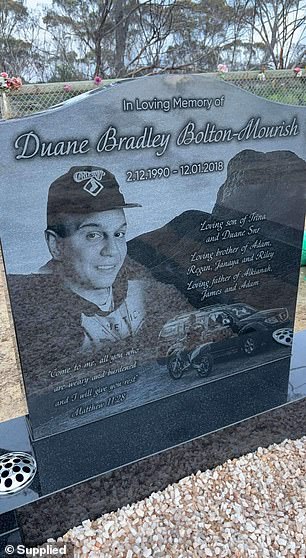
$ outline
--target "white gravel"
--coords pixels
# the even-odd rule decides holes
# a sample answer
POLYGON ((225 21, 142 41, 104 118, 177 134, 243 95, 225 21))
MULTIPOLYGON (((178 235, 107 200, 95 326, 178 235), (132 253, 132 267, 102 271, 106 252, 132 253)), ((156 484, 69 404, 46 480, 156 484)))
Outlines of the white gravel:
MULTIPOLYGON (((306 558, 306 437, 295 441, 286 440, 282 443, 273 445, 266 449, 261 448, 238 459, 229 460, 221 466, 187 477, 142 501, 107 514, 94 521, 86 520, 81 526, 75 527, 57 541, 57 546, 67 545, 67 557, 84 558, 197 558, 214 557, 247 558, 283 557, 306 558)), ((49 539, 48 544, 55 542, 49 539)))

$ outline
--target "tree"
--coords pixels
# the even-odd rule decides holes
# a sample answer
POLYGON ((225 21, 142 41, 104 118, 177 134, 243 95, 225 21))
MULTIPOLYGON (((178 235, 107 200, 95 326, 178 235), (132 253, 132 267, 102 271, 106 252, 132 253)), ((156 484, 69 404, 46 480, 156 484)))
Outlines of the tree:
POLYGON ((69 43, 69 51, 79 53, 78 62, 80 66, 87 65, 87 71, 95 75, 104 75, 108 73, 124 74, 126 44, 131 15, 139 8, 141 2, 134 0, 104 0, 93 0, 89 1, 83 0, 54 0, 52 10, 47 11, 44 20, 56 43, 61 43, 62 56, 69 43))
POLYGON ((159 72, 192 72, 215 71, 218 63, 227 63, 232 70, 272 64, 276 68, 283 68, 304 59, 303 36, 305 32, 306 0, 53 0, 52 8, 45 10, 44 21, 47 30, 44 36, 41 30, 36 37, 22 0, 0 0, 3 6, 17 6, 18 10, 10 13, 11 20, 6 20, 4 37, 11 42, 14 52, 19 52, 19 60, 24 61, 25 66, 31 64, 44 79, 66 81, 92 78, 95 74, 107 78, 136 76, 159 72), (9 21, 14 25, 9 33, 9 21), (24 42, 13 45, 14 40, 24 42))
POLYGON ((35 48, 33 44, 33 33, 35 25, 29 14, 28 10, 24 5, 23 0, 0 0, 0 47, 1 69, 10 74, 27 76, 35 63, 37 52, 35 55, 35 48))
POLYGON ((169 67, 189 71, 215 71, 221 56, 223 48, 229 41, 229 31, 234 11, 225 0, 201 0, 196 2, 191 0, 188 1, 180 0, 176 5, 170 44, 168 46, 167 58, 169 67))
MULTIPOLYGON (((260 40, 263 54, 261 64, 266 64, 273 63, 274 69, 282 69, 287 67, 294 62, 293 57, 294 52, 299 46, 305 35, 306 11, 306 0, 245 0, 245 15, 244 20, 252 39, 251 44, 256 40, 260 40)), ((250 56, 249 65, 252 61, 252 56, 250 56)))
POLYGON ((151 1, 140 4, 131 26, 129 40, 127 46, 127 54, 126 69, 127 75, 140 75, 162 70, 165 65, 165 58, 169 42, 171 41, 174 12, 176 1, 160 0, 158 1, 151 1))
POLYGON ((102 0, 95 0, 88 2, 85 0, 53 0, 53 5, 52 9, 47 11, 44 21, 57 46, 57 51, 60 44, 60 49, 61 55, 65 57, 68 48, 68 52, 75 52, 84 62, 90 52, 95 64, 94 74, 98 74, 102 73, 102 43, 103 35, 108 24, 109 14, 113 4, 113 0, 100 1, 102 0))
POLYGON ((115 44, 115 50, 114 69, 116 77, 122 77, 125 73, 125 57, 129 27, 131 18, 131 9, 137 9, 137 2, 132 3, 127 0, 116 0, 114 8, 114 22, 115 44))
POLYGON ((67 58, 69 53, 75 52, 74 63, 75 70, 79 69, 82 73, 103 75, 109 77, 121 77, 139 71, 142 66, 155 65, 149 62, 150 56, 157 57, 170 31, 170 16, 171 7, 176 1, 162 0, 89 0, 53 0, 52 9, 47 11, 44 21, 53 39, 54 50, 53 57, 61 61, 67 58))

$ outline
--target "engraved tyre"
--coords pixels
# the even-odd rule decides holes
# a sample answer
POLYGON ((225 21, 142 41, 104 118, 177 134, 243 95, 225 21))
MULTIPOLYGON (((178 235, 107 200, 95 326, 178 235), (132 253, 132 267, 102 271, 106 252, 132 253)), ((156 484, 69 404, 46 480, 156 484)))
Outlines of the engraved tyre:
POLYGON ((186 360, 183 356, 182 352, 180 351, 176 351, 174 352, 168 356, 167 365, 168 370, 170 375, 173 379, 180 379, 182 376, 186 367, 186 360))
POLYGON ((246 333, 242 335, 241 342, 241 348, 244 354, 248 356, 252 356, 258 352, 260 344, 259 341, 258 335, 254 333, 246 333))
POLYGON ((213 360, 210 354, 207 354, 202 356, 200 364, 197 367, 197 371, 199 376, 201 377, 205 377, 209 376, 212 370, 213 366, 213 360))

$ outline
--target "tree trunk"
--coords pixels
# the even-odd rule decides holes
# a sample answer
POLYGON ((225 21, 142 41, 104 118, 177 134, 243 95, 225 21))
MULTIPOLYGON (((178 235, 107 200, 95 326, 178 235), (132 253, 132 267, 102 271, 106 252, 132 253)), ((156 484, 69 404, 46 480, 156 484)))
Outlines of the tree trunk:
POLYGON ((121 77, 125 72, 125 60, 124 62, 126 43, 128 23, 127 25, 128 18, 125 22, 124 18, 125 12, 124 8, 126 7, 126 0, 117 0, 115 4, 115 77, 121 77))
POLYGON ((101 48, 101 44, 100 42, 95 44, 95 70, 94 75, 97 76, 103 77, 102 64, 102 57, 101 48))

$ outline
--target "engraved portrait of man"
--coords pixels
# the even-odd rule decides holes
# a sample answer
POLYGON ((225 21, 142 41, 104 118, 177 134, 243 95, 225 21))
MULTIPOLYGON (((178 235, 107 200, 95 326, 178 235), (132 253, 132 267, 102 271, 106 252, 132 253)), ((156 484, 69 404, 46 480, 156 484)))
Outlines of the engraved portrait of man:
POLYGON ((119 342, 127 345, 133 337, 141 340, 143 346, 151 345, 163 324, 169 317, 186 308, 187 303, 174 287, 157 282, 145 268, 127 255, 126 231, 128 226, 126 214, 129 208, 139 212, 140 204, 126 202, 115 177, 109 170, 94 166, 75 166, 53 181, 49 189, 47 207, 47 222, 45 237, 51 258, 35 273, 28 275, 12 275, 8 277, 12 297, 19 344, 23 360, 29 365, 40 360, 40 364, 52 363, 57 358, 75 358, 76 354, 96 353, 119 342))
POLYGON ((128 281, 124 291, 120 273, 127 255, 126 233, 127 225, 124 209, 129 208, 140 207, 139 204, 126 204, 114 175, 105 169, 94 167, 86 167, 82 168, 72 167, 66 175, 57 179, 50 187, 48 199, 46 239, 52 260, 40 270, 42 273, 52 271, 66 290, 71 292, 73 304, 80 307, 81 319, 81 326, 84 332, 82 347, 87 348, 97 345, 104 339, 114 341, 125 338, 135 333, 144 320, 144 309, 141 288, 135 290, 128 281), (88 311, 81 306, 87 301, 88 311))

